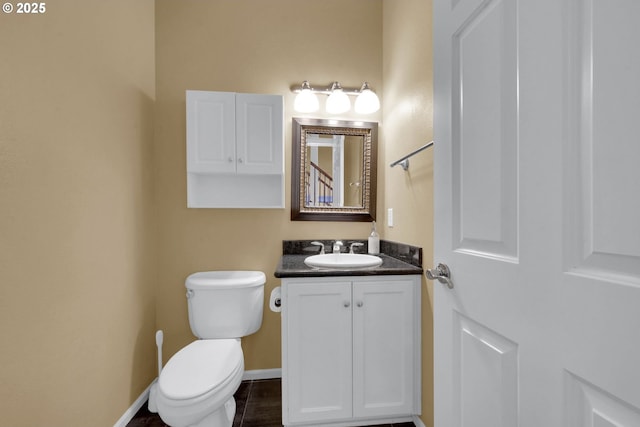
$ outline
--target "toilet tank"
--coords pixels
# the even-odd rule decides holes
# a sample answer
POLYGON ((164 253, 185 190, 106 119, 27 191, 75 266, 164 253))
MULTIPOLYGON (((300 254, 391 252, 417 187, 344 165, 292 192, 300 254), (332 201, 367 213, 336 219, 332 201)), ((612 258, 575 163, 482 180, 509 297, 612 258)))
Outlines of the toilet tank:
POLYGON ((186 280, 188 309, 190 326, 193 334, 202 339, 231 338, 239 338, 256 332, 261 326, 263 316, 265 273, 257 271, 207 271, 191 274, 186 280))

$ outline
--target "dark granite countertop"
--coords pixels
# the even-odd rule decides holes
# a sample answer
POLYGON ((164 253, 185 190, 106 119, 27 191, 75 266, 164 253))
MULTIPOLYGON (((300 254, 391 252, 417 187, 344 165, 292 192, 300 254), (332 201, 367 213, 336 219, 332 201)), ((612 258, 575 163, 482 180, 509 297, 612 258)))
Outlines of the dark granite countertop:
MULTIPOLYGON (((381 240, 381 249, 383 253, 379 255, 383 262, 380 266, 374 267, 346 269, 342 268, 321 268, 309 267, 304 263, 304 259, 311 255, 317 254, 319 249, 310 244, 310 240, 305 241, 283 241, 283 253, 274 274, 278 278, 341 276, 362 276, 385 275, 420 275, 424 272, 421 266, 422 260, 421 248, 381 240)), ((353 240, 344 240, 345 244, 356 242, 353 240)), ((319 240, 326 244, 332 241, 319 240)), ((362 252, 366 253, 366 240, 365 245, 362 252)))

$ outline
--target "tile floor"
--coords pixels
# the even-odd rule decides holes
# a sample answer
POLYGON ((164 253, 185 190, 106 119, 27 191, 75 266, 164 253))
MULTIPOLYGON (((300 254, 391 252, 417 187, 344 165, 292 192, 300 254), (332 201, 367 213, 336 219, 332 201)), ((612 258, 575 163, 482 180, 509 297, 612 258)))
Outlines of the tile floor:
MULTIPOLYGON (((281 420, 281 383, 279 378, 270 380, 263 380, 243 381, 235 394, 237 409, 233 427, 282 427, 281 420)), ((166 427, 158 415, 148 411, 146 403, 128 424, 127 427, 166 427)), ((376 427, 414 427, 414 423, 402 423, 391 425, 382 425, 376 427)))

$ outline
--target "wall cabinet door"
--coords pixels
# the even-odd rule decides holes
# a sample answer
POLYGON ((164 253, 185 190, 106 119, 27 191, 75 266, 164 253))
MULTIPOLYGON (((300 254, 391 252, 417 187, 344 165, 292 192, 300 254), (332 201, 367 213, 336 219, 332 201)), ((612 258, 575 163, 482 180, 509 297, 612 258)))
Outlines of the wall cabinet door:
POLYGON ((420 342, 416 338, 417 323, 415 305, 417 284, 412 280, 396 280, 388 282, 358 282, 353 284, 353 341, 354 361, 353 365, 354 417, 370 417, 412 414, 414 410, 416 378, 419 377, 419 364, 415 363, 415 347, 420 342))
POLYGON ((291 283, 286 288, 286 306, 283 325, 286 321, 286 338, 283 336, 283 352, 287 360, 283 365, 283 391, 287 397, 283 402, 283 420, 285 424, 311 422, 332 419, 348 419, 352 417, 352 369, 351 282, 337 282, 323 284, 291 283))
POLYGON ((258 174, 284 174, 283 137, 283 96, 272 95, 236 94, 236 169, 237 173, 258 174))
POLYGON ((187 91, 186 97, 187 109, 187 139, 188 171, 194 173, 282 174, 284 153, 283 146, 283 97, 278 95, 246 94, 223 92, 197 91, 187 91))
POLYGON ((233 173, 236 169, 236 132, 235 93, 225 92, 193 91, 186 91, 186 106, 187 116, 186 120, 187 156, 187 170, 191 173, 233 173))

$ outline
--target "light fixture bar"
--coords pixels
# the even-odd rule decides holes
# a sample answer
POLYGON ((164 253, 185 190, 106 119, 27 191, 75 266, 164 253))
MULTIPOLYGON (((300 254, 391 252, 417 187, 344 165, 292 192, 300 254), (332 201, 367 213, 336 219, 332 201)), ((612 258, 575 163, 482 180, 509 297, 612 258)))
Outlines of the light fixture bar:
MULTIPOLYGON (((331 95, 333 86, 333 82, 324 89, 316 89, 310 85, 310 89, 312 93, 327 95, 331 95)), ((355 96, 359 95, 361 92, 362 85, 360 88, 352 88, 342 87, 343 92, 348 95, 355 96)), ((291 92, 296 93, 300 93, 302 90, 302 86, 298 84, 290 87, 291 92)))
POLYGON ((348 96, 353 96, 357 97, 355 104, 355 112, 359 114, 370 114, 379 110, 380 106, 379 100, 376 94, 372 91, 367 82, 364 82, 360 88, 347 88, 341 87, 340 83, 335 81, 330 85, 322 89, 317 89, 312 87, 307 79, 300 85, 290 86, 292 92, 297 94, 293 109, 300 112, 307 113, 318 111, 318 102, 316 96, 319 94, 328 96, 326 109, 329 114, 340 114, 351 109, 351 103, 348 96))

